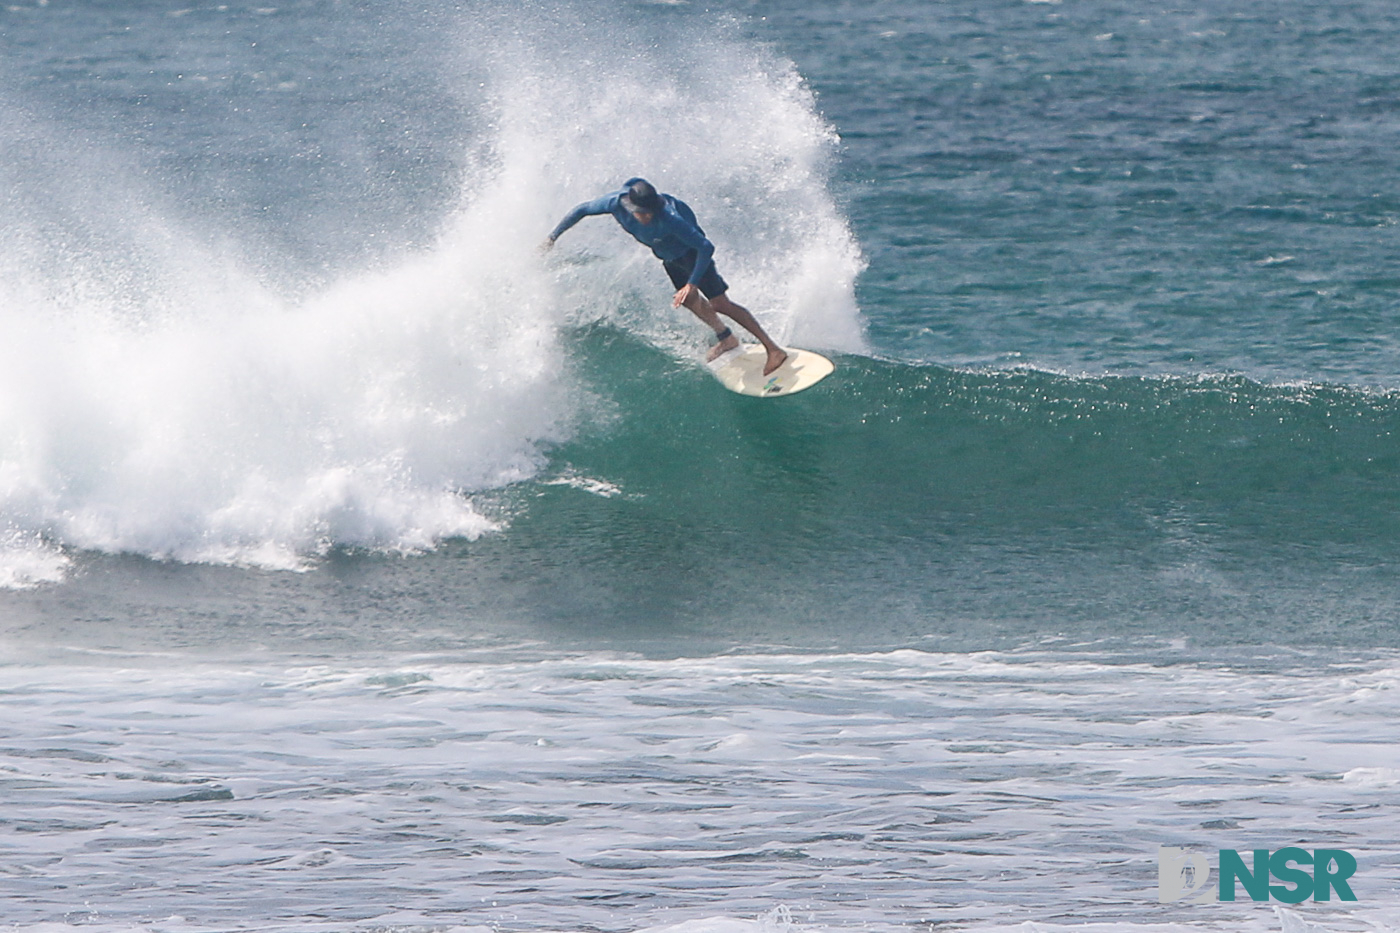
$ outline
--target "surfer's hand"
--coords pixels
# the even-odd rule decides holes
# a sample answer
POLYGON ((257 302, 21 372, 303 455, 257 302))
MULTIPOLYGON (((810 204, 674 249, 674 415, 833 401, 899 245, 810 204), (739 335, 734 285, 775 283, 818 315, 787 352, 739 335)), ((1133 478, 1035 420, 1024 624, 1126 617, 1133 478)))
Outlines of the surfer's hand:
POLYGON ((693 284, 687 283, 676 292, 673 302, 673 307, 679 307, 688 303, 698 292, 697 287, 693 284))
POLYGON ((552 238, 547 238, 538 246, 538 251, 542 254, 548 253, 553 247, 556 241, 552 238))

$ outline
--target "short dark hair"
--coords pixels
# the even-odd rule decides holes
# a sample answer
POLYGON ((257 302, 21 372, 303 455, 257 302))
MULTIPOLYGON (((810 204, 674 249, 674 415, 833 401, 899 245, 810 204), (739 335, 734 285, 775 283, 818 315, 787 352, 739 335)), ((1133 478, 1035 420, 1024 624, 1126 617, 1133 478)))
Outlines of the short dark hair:
POLYGON ((625 199, 633 209, 653 213, 659 212, 663 206, 661 197, 653 186, 643 178, 632 178, 625 185, 626 190, 625 199))

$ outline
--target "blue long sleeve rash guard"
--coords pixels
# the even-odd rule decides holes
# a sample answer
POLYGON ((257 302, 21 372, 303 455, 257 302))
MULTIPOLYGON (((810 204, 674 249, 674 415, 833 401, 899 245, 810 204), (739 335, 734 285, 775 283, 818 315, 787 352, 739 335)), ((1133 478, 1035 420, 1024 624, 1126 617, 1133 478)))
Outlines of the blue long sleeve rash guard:
POLYGON ((714 247, 699 226, 694 213, 686 203, 668 194, 661 194, 665 207, 654 215, 651 224, 641 224, 621 202, 627 190, 623 189, 575 206, 550 235, 550 240, 554 240, 586 216, 611 214, 620 225, 639 242, 648 247, 662 261, 676 261, 693 249, 697 254, 694 268, 688 279, 688 284, 697 285, 711 265, 714 247))

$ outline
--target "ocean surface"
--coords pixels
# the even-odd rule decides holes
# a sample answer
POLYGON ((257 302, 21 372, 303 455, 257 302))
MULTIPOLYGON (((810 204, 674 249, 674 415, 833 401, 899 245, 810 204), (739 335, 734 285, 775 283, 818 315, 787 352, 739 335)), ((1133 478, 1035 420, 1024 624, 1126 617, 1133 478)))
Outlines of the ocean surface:
POLYGON ((0 930, 9 933, 1132 933, 1400 931, 1400 8, 1385 0, 1153 3, 1130 0, 546 0, 22 1, 0 7, 0 930), (565 211, 639 174, 695 208, 732 292, 780 341, 831 355, 836 374, 790 400, 728 395, 701 366, 708 332, 680 310, 657 263, 606 218, 585 219, 546 254, 537 247, 565 211), (1161 903, 1158 848, 1343 850, 1356 856, 1355 901, 1161 903))

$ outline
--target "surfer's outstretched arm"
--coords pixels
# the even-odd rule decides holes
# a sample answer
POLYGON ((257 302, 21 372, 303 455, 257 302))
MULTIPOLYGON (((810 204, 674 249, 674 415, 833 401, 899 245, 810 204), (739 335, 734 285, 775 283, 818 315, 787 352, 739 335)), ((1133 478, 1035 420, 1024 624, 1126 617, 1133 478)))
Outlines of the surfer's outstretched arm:
POLYGON ((545 242, 545 248, 551 247, 559 236, 576 224, 584 217, 611 213, 617 194, 611 194, 577 205, 565 216, 548 236, 545 242))

